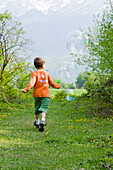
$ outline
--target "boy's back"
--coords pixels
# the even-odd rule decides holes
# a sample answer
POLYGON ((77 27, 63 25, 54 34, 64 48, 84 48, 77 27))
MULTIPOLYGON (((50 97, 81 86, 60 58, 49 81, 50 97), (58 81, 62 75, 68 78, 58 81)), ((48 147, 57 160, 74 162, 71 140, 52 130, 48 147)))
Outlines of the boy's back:
POLYGON ((28 91, 32 86, 34 86, 33 91, 33 97, 50 97, 49 92, 49 85, 53 87, 54 88, 59 88, 59 85, 54 83, 51 78, 48 72, 42 69, 42 70, 35 71, 31 73, 31 77, 29 85, 24 89, 28 91))

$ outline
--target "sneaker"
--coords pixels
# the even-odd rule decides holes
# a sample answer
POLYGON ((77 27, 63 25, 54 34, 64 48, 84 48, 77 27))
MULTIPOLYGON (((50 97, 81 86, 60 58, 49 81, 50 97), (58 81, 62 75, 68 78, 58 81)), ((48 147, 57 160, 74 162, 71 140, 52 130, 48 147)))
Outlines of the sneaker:
POLYGON ((38 130, 39 128, 39 124, 36 123, 36 119, 34 122, 34 127, 35 125, 38 130))
POLYGON ((44 121, 41 121, 39 125, 39 132, 43 132, 44 130, 44 126, 46 125, 44 121))

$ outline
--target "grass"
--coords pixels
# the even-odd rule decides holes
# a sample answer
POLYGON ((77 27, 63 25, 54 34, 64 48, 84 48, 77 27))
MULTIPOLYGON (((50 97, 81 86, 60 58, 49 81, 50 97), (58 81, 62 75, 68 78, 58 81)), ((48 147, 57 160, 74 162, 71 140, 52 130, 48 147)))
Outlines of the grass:
MULTIPOLYGON (((50 89, 50 96, 53 97, 57 92, 61 92, 66 90, 64 89, 52 89, 54 88, 50 89)), ((74 94, 77 96, 81 95, 82 93, 86 93, 86 90, 84 89, 73 89, 74 94)))
POLYGON ((85 114, 83 109, 81 112, 75 112, 75 104, 76 100, 71 102, 64 100, 57 100, 51 99, 51 101, 48 109, 48 113, 46 119, 46 124, 45 131, 41 133, 33 126, 34 118, 35 118, 33 113, 34 107, 33 100, 32 96, 27 93, 23 95, 25 99, 27 95, 27 100, 20 104, 17 103, 14 110, 9 109, 5 110, 1 110, 0 117, 0 169, 22 169, 33 170, 38 169, 51 170, 55 169, 62 170, 95 169, 112 169, 113 165, 113 117, 100 117, 97 115, 91 115, 85 114))

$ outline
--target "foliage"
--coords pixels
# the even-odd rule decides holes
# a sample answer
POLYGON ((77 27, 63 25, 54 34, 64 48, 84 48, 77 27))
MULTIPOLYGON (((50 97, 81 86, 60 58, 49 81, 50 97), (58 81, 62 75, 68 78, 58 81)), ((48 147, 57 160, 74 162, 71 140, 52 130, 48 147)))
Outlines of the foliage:
MULTIPOLYGON (((25 59, 22 58, 23 51, 25 51, 26 50, 22 50, 31 42, 27 39, 25 39, 24 35, 25 33, 22 27, 21 28, 21 23, 18 23, 7 11, 2 14, 0 14, 0 87, 1 91, 0 92, 2 97, 7 101, 6 96, 9 97, 13 96, 13 92, 17 90, 15 89, 17 80, 18 78, 19 80, 22 74, 23 77, 24 73, 29 73, 29 67, 28 69, 29 63, 26 64, 25 59)), ((16 92, 15 95, 16 97, 16 92)))
POLYGON ((75 89, 77 87, 73 84, 75 83, 66 83, 62 82, 61 84, 61 88, 64 89, 75 89))
MULTIPOLYGON (((65 93, 67 89, 60 89, 56 90, 53 90, 52 92, 54 95, 51 94, 51 97, 53 99, 65 99, 66 101, 65 97, 66 99, 66 94, 67 94, 69 93, 65 93), (57 92, 54 92, 55 91, 57 92)), ((78 97, 76 96, 81 96, 83 94, 87 94, 87 91, 84 89, 73 89, 73 91, 72 98, 74 96, 78 97)), ((70 93, 69 96, 71 97, 70 93)), ((51 93, 51 89, 50 92, 51 93)))
POLYGON ((57 91, 57 92, 54 96, 53 98, 56 99, 64 99, 65 98, 65 94, 63 89, 62 91, 57 91))
POLYGON ((95 79, 95 76, 93 72, 91 72, 85 71, 83 74, 81 71, 76 79, 76 83, 75 81, 77 88, 79 88, 83 87, 86 81, 90 81, 89 82, 95 79))
POLYGON ((89 115, 97 115, 101 117, 102 116, 106 116, 110 117, 108 116, 113 115, 113 106, 111 102, 102 101, 99 96, 98 99, 93 97, 94 98, 90 97, 91 96, 87 94, 83 94, 82 96, 76 98, 75 110, 80 112, 84 110, 85 113, 89 115))
MULTIPOLYGON (((22 76, 18 78, 16 82, 16 87, 19 89, 24 89, 26 86, 27 88, 27 86, 29 83, 31 74, 29 70, 28 72, 25 72, 25 73, 21 75, 22 76)), ((30 70, 30 67, 29 68, 30 70)), ((28 68, 27 69, 28 71, 28 68)))
MULTIPOLYGON (((75 89, 76 87, 74 83, 66 83, 61 81, 60 84, 60 88, 63 89, 75 89)), ((54 78, 53 81, 56 83, 58 83, 59 79, 58 81, 58 78, 54 78)))
MULTIPOLYGON (((87 55, 80 57, 82 58, 74 59, 80 64, 86 64, 91 68, 95 75, 95 78, 91 81, 89 80, 85 82, 84 86, 88 91, 87 97, 88 96, 95 99, 98 101, 99 99, 102 104, 103 102, 103 109, 108 106, 104 103, 107 102, 111 106, 112 101, 113 97, 113 86, 112 88, 113 82, 113 36, 113 6, 111 2, 112 1, 108 1, 108 5, 103 13, 103 15, 101 19, 97 17, 97 19, 95 16, 95 26, 93 30, 92 31, 89 27, 89 33, 85 33, 86 36, 88 40, 86 47, 88 50, 89 51, 87 55)), ((112 110, 112 107, 107 107, 111 110, 112 110)))
POLYGON ((101 77, 101 79, 96 78, 92 81, 88 81, 84 84, 84 88, 88 91, 88 95, 90 94, 91 97, 94 97, 101 100, 101 101, 112 102, 113 96, 113 92, 112 83, 111 79, 109 79, 105 76, 106 77, 101 77))
POLYGON ((104 73, 104 74, 108 75, 112 75, 113 71, 113 61, 112 63, 113 57, 113 47, 112 49, 113 43, 113 7, 111 1, 109 1, 108 8, 106 7, 105 11, 103 11, 103 15, 101 19, 97 17, 97 18, 95 17, 94 23, 95 21, 95 26, 92 31, 89 27, 89 32, 85 33, 84 32, 83 38, 86 37, 87 37, 88 43, 87 41, 86 47, 88 50, 88 54, 82 55, 80 60, 80 58, 75 58, 75 61, 82 64, 87 64, 89 68, 90 66, 94 72, 95 71, 100 75, 104 73))
POLYGON ((77 88, 79 88, 83 87, 84 84, 86 80, 84 76, 84 73, 80 72, 76 80, 76 84, 77 88))

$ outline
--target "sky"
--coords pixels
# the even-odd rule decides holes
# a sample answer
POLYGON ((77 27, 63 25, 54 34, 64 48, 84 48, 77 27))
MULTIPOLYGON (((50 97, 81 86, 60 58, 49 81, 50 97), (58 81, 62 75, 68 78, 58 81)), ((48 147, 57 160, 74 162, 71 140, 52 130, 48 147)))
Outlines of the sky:
MULTIPOLYGON (((28 61, 33 61, 33 55, 36 56, 44 57, 46 59, 47 63, 47 68, 51 73, 54 76, 59 73, 59 72, 58 68, 62 68, 63 65, 67 66, 67 64, 75 60, 70 55, 70 51, 67 50, 66 45, 67 37, 71 34, 69 33, 79 31, 79 27, 83 29, 83 31, 87 31, 89 26, 91 28, 94 26, 93 21, 94 18, 93 15, 97 15, 99 13, 101 14, 103 9, 105 8, 104 0, 0 0, 0 12, 4 12, 7 8, 9 12, 10 12, 15 16, 17 20, 21 22, 27 34, 28 38, 30 37, 34 42, 34 47, 31 47, 32 52, 32 56, 28 58, 30 60, 28 61)), ((77 76, 80 71, 82 72, 84 71, 83 66, 78 68, 76 76, 77 76)), ((73 71, 71 67, 72 72, 70 70, 70 74, 72 74, 73 71)))

